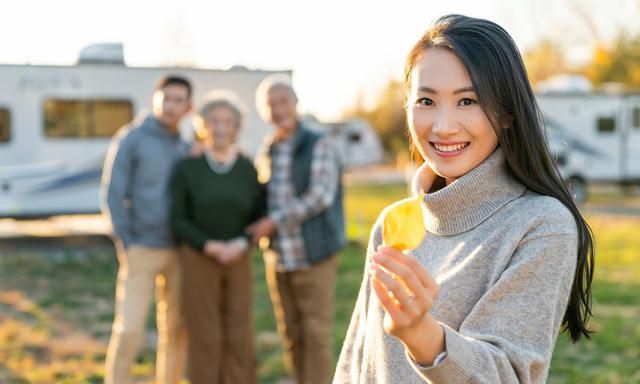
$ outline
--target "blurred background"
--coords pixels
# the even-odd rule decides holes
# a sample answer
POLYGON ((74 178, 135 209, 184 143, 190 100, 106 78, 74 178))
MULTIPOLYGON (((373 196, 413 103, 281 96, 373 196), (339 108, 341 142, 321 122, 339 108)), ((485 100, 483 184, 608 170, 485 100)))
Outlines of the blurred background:
MULTIPOLYGON (((549 383, 640 383, 640 117, 640 0, 440 1, 373 2, 369 1, 192 1, 28 1, 3 2, 0 27, 0 383, 102 383, 104 357, 113 317, 113 301, 117 264, 107 222, 99 215, 98 188, 104 154, 112 134, 122 125, 149 108, 154 82, 165 73, 180 73, 194 81, 196 106, 209 89, 228 88, 236 92, 249 112, 240 139, 244 151, 252 155, 269 127, 258 118, 252 95, 261 80, 274 72, 291 77, 300 98, 300 111, 310 126, 333 135, 345 165, 347 228, 350 241, 341 258, 334 339, 337 358, 362 277, 365 246, 372 223, 384 206, 407 195, 406 182, 415 168, 409 156, 403 101, 402 70, 406 53, 434 18, 450 12, 495 20, 511 34, 520 49, 543 114, 550 146, 562 173, 595 233, 597 262, 594 295, 593 339, 572 346, 565 334, 560 337, 554 355, 549 383)), ((281 348, 267 292, 259 253, 254 258, 256 340, 260 383, 276 383, 284 377, 281 348)), ((136 382, 153 383, 156 332, 152 310, 143 351, 135 366, 136 382)), ((190 120, 186 118, 180 132, 187 140, 195 136, 190 120)))

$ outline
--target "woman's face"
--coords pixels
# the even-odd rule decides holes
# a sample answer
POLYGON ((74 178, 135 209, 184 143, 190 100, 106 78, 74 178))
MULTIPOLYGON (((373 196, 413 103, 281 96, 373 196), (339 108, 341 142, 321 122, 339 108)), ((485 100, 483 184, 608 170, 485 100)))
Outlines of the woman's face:
POLYGON ((443 48, 428 48, 419 56, 411 73, 410 93, 408 103, 408 121, 412 139, 428 166, 435 172, 446 179, 447 184, 469 172, 481 163, 494 151, 498 144, 497 136, 490 122, 479 104, 469 75, 461 60, 450 50, 443 48))
POLYGON ((235 114, 229 107, 214 107, 206 114, 204 123, 207 131, 209 140, 211 141, 214 148, 219 149, 226 149, 230 146, 235 143, 239 125, 235 114))

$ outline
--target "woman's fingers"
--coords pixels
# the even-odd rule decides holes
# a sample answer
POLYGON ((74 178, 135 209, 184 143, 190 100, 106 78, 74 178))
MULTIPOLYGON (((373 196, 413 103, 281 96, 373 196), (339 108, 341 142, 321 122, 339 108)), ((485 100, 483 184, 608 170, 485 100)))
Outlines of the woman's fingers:
POLYGON ((424 287, 425 287, 430 291, 432 299, 436 298, 439 291, 439 287, 436 281, 420 262, 418 262, 416 258, 406 254, 391 247, 382 246, 378 247, 378 252, 402 264, 412 271, 413 271, 424 287))
POLYGON ((392 274, 397 276, 405 285, 408 291, 412 292, 416 296, 419 306, 418 310, 425 313, 430 307, 437 294, 438 286, 424 267, 414 258, 392 248, 384 248, 379 252, 373 254, 373 262, 381 266, 392 274), (427 285, 423 282, 425 281, 433 286, 427 285))
POLYGON ((410 327, 422 319, 431 307, 438 290, 437 284, 426 269, 414 258, 395 249, 387 247, 381 247, 378 252, 373 254, 370 270, 375 291, 383 307, 394 323, 389 329, 395 329, 394 333, 401 329, 410 327))
POLYGON ((409 299, 410 294, 401 282, 386 271, 377 264, 373 264, 371 269, 373 277, 380 281, 384 286, 390 295, 400 304, 407 303, 409 299))
POLYGON ((411 291, 407 291, 404 285, 378 265, 372 264, 370 269, 376 293, 382 305, 392 318, 398 327, 402 328, 411 325, 422 317, 427 309, 427 303, 431 302, 429 298, 424 299, 426 290, 422 288, 422 294, 418 295, 411 291))
POLYGON ((391 317, 394 323, 399 324, 404 324, 410 322, 406 314, 400 309, 396 303, 395 299, 390 296, 388 290, 385 286, 379 279, 374 276, 372 280, 372 284, 377 297, 381 305, 384 309, 391 317))
POLYGON ((397 260, 382 253, 374 253, 372 258, 375 264, 381 266, 393 276, 399 278, 401 283, 405 286, 406 290, 415 294, 423 293, 424 289, 424 286, 414 270, 410 269, 408 266, 397 260))

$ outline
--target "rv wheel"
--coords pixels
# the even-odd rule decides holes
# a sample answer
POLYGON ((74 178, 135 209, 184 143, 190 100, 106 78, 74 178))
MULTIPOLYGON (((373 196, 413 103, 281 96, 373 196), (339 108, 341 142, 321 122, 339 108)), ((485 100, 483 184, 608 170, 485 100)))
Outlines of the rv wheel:
POLYGON ((586 182, 582 178, 578 177, 570 177, 568 181, 568 186, 571 193, 577 203, 584 203, 586 200, 588 195, 586 182))

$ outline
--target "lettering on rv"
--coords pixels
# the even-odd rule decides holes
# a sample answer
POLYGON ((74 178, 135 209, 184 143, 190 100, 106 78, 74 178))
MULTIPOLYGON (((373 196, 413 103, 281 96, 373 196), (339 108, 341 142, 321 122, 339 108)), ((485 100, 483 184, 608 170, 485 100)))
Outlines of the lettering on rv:
POLYGON ((77 77, 66 77, 54 76, 44 77, 29 75, 21 77, 18 83, 17 88, 22 91, 38 91, 68 89, 78 90, 83 88, 82 81, 77 77))

